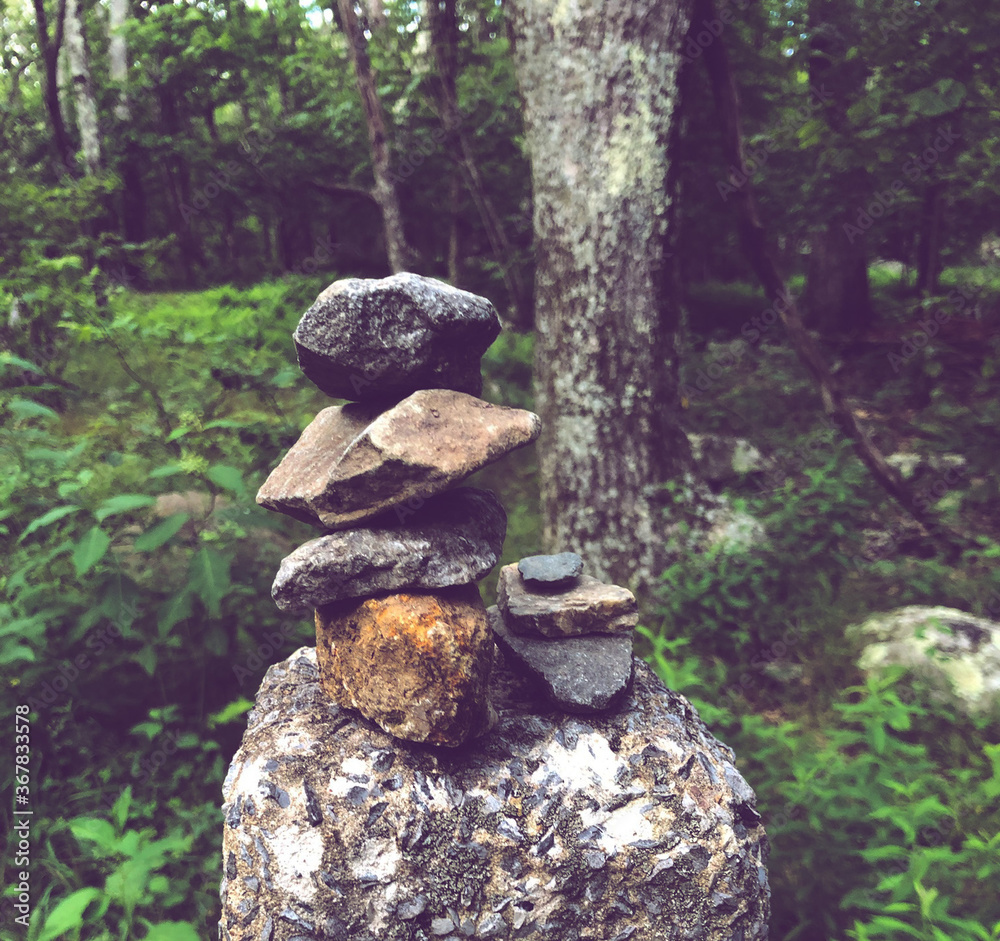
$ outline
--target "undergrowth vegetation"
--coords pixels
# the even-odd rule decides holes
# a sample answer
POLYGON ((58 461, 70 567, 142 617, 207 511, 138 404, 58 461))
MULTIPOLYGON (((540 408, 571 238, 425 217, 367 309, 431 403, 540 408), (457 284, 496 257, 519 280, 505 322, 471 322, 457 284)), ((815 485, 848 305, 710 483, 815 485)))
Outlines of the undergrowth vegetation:
MULTIPOLYGON (((4 712, 30 705, 34 914, 27 941, 67 938, 185 941, 214 936, 218 904, 221 783, 263 671, 312 637, 310 622, 281 616, 268 597, 280 558, 312 534, 307 527, 255 507, 254 492, 305 424, 329 401, 300 376, 289 337, 295 321, 329 279, 299 277, 253 287, 169 295, 111 294, 106 311, 83 305, 52 323, 58 356, 0 355, 0 553, 0 655, 4 712)), ((935 340, 894 370, 885 345, 833 353, 875 437, 886 451, 920 455, 906 470, 953 526, 981 536, 960 560, 946 559, 886 503, 850 451, 822 421, 819 401, 776 328, 760 342, 749 343, 739 327, 758 309, 747 291, 740 319, 698 339, 684 354, 689 429, 749 437, 769 463, 718 485, 730 503, 761 521, 769 538, 749 550, 719 548, 678 562, 664 573, 661 595, 637 646, 670 685, 690 696, 715 734, 734 748, 742 771, 756 791, 772 845, 773 937, 784 939, 1000 939, 1000 724, 994 715, 971 718, 904 676, 865 678, 843 629, 872 613, 906 604, 943 604, 980 614, 996 614, 998 541, 985 512, 1000 503, 995 473, 996 349, 965 351, 935 340)), ((498 491, 510 515, 504 562, 540 549, 536 469, 532 449, 523 449, 472 481, 498 491)), ((486 399, 530 408, 531 337, 508 333, 486 354, 486 399)), ((13 841, 9 808, 3 809, 5 839, 13 841)))

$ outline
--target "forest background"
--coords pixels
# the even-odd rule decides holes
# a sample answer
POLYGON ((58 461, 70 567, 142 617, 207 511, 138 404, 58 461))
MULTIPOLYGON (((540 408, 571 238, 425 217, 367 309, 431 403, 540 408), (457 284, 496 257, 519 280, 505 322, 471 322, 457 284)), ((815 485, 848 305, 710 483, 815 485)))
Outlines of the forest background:
MULTIPOLYGON (((30 926, 19 925, 14 765, 4 764, 5 883, 0 937, 180 940, 214 937, 218 906, 221 783, 263 671, 310 639, 310 623, 281 617, 268 596, 277 562, 310 533, 254 506, 256 488, 326 399, 300 379, 289 335, 302 311, 337 276, 381 277, 402 264, 492 298, 508 328, 484 359, 486 399, 532 407, 534 256, 531 177, 506 4, 498 0, 326 4, 104 0, 6 0, 0 11, 0 587, 0 698, 13 742, 16 714, 30 725, 30 926), (397 232, 387 226, 379 178, 389 178, 398 200, 397 232), (368 94, 359 94, 358 54, 371 64, 368 94), (384 123, 381 147, 370 132, 376 111, 384 123)), ((718 545, 677 559, 646 597, 637 647, 737 753, 772 840, 773 936, 780 939, 1000 939, 1000 723, 996 714, 969 714, 906 676, 865 676, 846 626, 904 604, 943 604, 996 620, 1000 609, 997 449, 1000 306, 1000 9, 986 0, 735 0, 695 11, 685 40, 672 157, 676 220, 668 267, 678 286, 679 421, 688 432, 748 438, 763 462, 697 470, 718 497, 763 526, 768 538, 718 545), (856 417, 920 499, 965 544, 941 545, 884 494, 835 427, 741 245, 736 202, 753 187, 776 259, 856 417), (734 166, 705 60, 725 46, 741 99, 744 163, 734 166)), ((502 497, 511 518, 504 562, 543 549, 537 461, 529 450, 480 475, 502 497)))

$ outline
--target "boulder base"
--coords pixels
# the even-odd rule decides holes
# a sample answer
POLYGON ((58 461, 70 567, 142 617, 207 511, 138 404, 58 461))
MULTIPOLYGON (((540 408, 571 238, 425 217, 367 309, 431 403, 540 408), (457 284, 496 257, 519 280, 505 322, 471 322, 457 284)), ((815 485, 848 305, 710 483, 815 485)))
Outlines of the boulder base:
POLYGON ((445 750, 398 742, 355 713, 335 705, 321 690, 314 649, 305 647, 268 671, 225 783, 221 938, 275 941, 308 938, 367 941, 457 941, 461 938, 524 939, 528 941, 656 941, 671 938, 712 941, 764 939, 768 916, 767 842, 750 788, 735 769, 731 751, 714 739, 684 697, 666 690, 645 664, 637 661, 634 688, 618 713, 584 719, 556 712, 532 698, 504 668, 494 672, 493 697, 501 719, 494 732, 461 749, 445 750))

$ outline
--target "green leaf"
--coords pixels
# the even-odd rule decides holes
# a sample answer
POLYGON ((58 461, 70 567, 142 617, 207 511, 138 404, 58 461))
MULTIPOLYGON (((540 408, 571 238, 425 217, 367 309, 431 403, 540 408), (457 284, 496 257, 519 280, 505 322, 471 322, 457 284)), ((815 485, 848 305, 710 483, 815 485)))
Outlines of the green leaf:
POLYGON ((211 617, 216 618, 221 615, 221 601, 230 587, 229 568, 229 561, 221 555, 211 551, 206 547, 202 547, 192 560, 189 575, 189 587, 203 602, 211 617))
POLYGON ((158 614, 157 627, 160 638, 165 637, 177 624, 191 616, 192 612, 192 598, 190 590, 184 590, 166 601, 161 607, 158 614))
POLYGON ((155 497, 147 495, 121 494, 104 501, 94 514, 98 521, 102 521, 111 516, 154 505, 156 501, 155 497))
POLYGON ((124 789, 115 802, 111 809, 111 815, 118 830, 123 832, 128 816, 128 812, 130 808, 132 799, 132 790, 131 785, 127 785, 124 789))
POLYGON ((72 559, 76 572, 77 578, 81 577, 88 571, 104 556, 111 544, 111 538, 98 527, 94 526, 87 533, 76 545, 72 554, 72 559))
POLYGON ((71 820, 69 824, 70 831, 78 841, 89 841, 95 844, 94 852, 103 857, 116 855, 120 850, 118 835, 110 822, 104 819, 83 817, 71 820))
POLYGON ((14 366, 23 370, 31 371, 39 374, 43 374, 43 370, 35 364, 27 360, 6 351, 0 353, 0 367, 14 366))
POLYGON ((58 903, 48 915, 38 937, 37 941, 50 941, 72 929, 79 929, 83 924, 83 914, 88 905, 100 895, 99 889, 87 887, 75 891, 58 903))
POLYGON ((5 644, 0 647, 0 666, 22 661, 29 662, 37 662, 37 658, 35 653, 31 648, 19 643, 15 643, 11 645, 5 644))
POLYGON ((151 678, 155 673, 158 657, 155 648, 151 646, 144 646, 133 654, 135 660, 145 671, 151 678))
POLYGON ((135 540, 134 547, 137 551, 151 551, 159 548, 171 539, 183 526, 189 520, 189 514, 181 512, 173 514, 143 533, 135 540))
POLYGON ((217 486, 237 494, 245 493, 245 487, 241 471, 236 468, 225 465, 212 465, 205 474, 217 486))
POLYGON ((64 505, 50 510, 30 523, 28 525, 22 533, 18 541, 22 540, 33 532, 80 510, 82 507, 75 505, 64 505))
POLYGON ((183 466, 176 464, 171 464, 158 467, 149 472, 148 476, 153 479, 157 479, 175 475, 181 473, 185 472, 183 466))
POLYGON ((161 922, 156 925, 152 925, 142 941, 200 941, 200 937, 194 927, 186 922, 161 922))
POLYGON ((58 413, 52 409, 30 399, 16 398, 7 401, 7 407, 17 419, 36 418, 59 419, 58 413))
POLYGON ((213 728, 220 725, 224 725, 238 720, 244 715, 253 707, 253 703, 248 699, 244 697, 240 697, 227 705, 220 710, 208 716, 208 725, 213 728))

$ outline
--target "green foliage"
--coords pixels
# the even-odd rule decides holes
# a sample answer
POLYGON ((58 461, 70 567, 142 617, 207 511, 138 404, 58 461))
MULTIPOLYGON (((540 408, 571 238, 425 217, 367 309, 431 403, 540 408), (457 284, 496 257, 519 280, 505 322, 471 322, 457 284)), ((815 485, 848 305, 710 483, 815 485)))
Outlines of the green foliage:
POLYGON ((5 366, 24 371, 20 384, 0 390, 0 548, 6 561, 0 575, 0 634, 7 678, 0 693, 6 713, 22 702, 32 709, 33 792, 36 796, 34 884, 47 887, 36 905, 29 937, 184 938, 207 936, 217 915, 218 790, 255 682, 265 667, 311 634, 308 623, 282 620, 269 598, 269 582, 280 559, 304 534, 304 527, 275 519, 254 505, 253 494, 278 457, 321 404, 322 395, 289 373, 294 361, 283 320, 319 288, 317 280, 293 280, 261 286, 245 293, 226 287, 200 297, 145 297, 145 310, 135 310, 132 297, 117 293, 103 318, 59 322, 67 393, 53 409, 38 401, 53 388, 41 372, 8 353, 5 366), (257 653, 265 642, 273 652, 266 660, 257 653))

